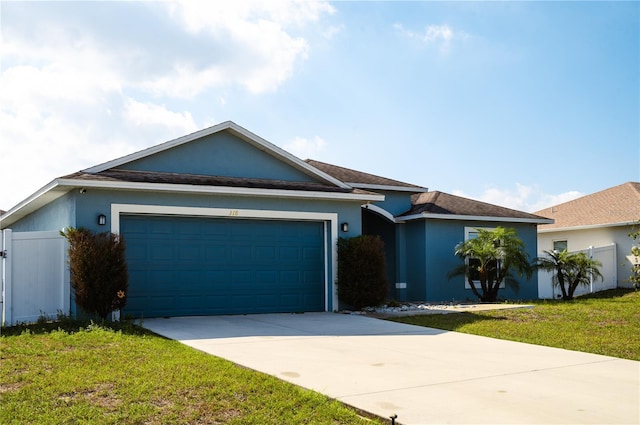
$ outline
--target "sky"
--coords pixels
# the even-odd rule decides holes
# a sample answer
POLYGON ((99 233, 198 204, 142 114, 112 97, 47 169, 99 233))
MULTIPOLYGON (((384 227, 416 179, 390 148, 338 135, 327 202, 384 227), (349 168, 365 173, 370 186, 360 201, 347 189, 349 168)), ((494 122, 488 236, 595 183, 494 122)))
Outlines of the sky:
POLYGON ((386 2, 244 1, 177 1, 154 2, 58 1, 30 2, 0 1, 0 209, 8 210, 54 179, 229 120, 293 154, 511 208, 532 212, 630 181, 640 181, 640 1, 503 2, 499 1, 386 2))

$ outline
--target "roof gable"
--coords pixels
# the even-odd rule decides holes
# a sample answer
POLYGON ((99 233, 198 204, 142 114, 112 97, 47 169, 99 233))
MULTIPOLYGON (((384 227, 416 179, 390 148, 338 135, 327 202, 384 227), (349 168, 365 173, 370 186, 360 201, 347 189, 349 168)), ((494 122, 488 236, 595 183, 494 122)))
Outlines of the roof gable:
POLYGON ((625 225, 640 220, 640 182, 629 182, 610 188, 570 201, 547 208, 536 212, 536 214, 553 219, 553 224, 541 226, 540 230, 613 225, 625 225))
POLYGON ((110 170, 181 174, 238 178, 308 182, 320 182, 346 189, 350 188, 347 184, 310 166, 303 161, 265 140, 232 122, 228 121, 217 125, 87 169, 83 173, 96 174, 110 170))
POLYGON ((541 223, 548 223, 552 221, 540 216, 516 210, 437 191, 432 191, 423 193, 412 195, 412 206, 410 210, 400 215, 398 218, 408 220, 422 218, 459 219, 467 220, 472 219, 476 220, 541 223))

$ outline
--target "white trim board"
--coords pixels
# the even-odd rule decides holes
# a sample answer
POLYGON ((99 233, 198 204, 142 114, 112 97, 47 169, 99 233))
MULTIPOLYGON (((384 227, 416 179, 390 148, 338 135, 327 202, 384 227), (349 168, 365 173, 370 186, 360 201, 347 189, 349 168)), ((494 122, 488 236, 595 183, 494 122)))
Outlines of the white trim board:
POLYGON ((398 192, 398 191, 402 192, 419 193, 428 192, 428 188, 418 187, 401 186, 397 186, 377 184, 367 184, 363 183, 347 182, 348 185, 355 188, 364 189, 394 191, 398 192))
POLYGON ((551 228, 547 229, 541 228, 538 229, 538 233, 548 233, 561 232, 581 230, 586 230, 603 228, 616 227, 632 226, 637 223, 631 222, 620 222, 618 223, 597 224, 591 225, 585 225, 569 227, 565 227, 551 228))
POLYGON ((360 207, 374 212, 385 218, 389 221, 393 223, 398 223, 398 221, 391 213, 384 209, 376 205, 370 204, 365 204, 360 207))
POLYGON ((402 216, 395 219, 399 222, 420 219, 438 219, 451 220, 474 221, 508 222, 519 223, 548 224, 552 224, 554 220, 541 218, 539 219, 529 218, 503 217, 481 216, 446 214, 421 213, 412 215, 402 216))
MULTIPOLYGON (((263 210, 195 207, 165 206, 161 205, 126 204, 111 204, 111 232, 119 235, 121 214, 127 215, 180 216, 221 218, 232 219, 294 220, 315 221, 329 223, 331 240, 330 257, 325 263, 325 280, 324 284, 325 304, 325 311, 329 311, 329 294, 331 294, 331 306, 334 311, 338 311, 338 302, 335 282, 337 278, 337 252, 338 230, 338 213, 332 213, 293 211, 263 210), (329 260, 332 266, 330 278, 327 268, 329 260)), ((326 223, 325 225, 325 249, 328 236, 326 223)))

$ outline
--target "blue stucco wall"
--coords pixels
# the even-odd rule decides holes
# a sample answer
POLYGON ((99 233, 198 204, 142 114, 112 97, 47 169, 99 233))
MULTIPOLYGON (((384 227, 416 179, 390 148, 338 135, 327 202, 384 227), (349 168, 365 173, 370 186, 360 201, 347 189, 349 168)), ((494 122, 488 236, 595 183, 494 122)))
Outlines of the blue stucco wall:
POLYGON ((384 194, 385 200, 380 202, 376 202, 373 204, 387 211, 393 215, 396 216, 407 211, 411 208, 411 192, 382 191, 375 190, 376 193, 384 194))
POLYGON ((63 228, 75 226, 75 198, 78 192, 70 191, 70 192, 17 221, 9 227, 15 232, 48 231, 62 230, 63 228))
POLYGON ((281 180, 311 182, 314 178, 306 174, 227 132, 220 132, 126 164, 117 168, 130 170, 167 172, 247 178, 276 179, 281 180))
POLYGON ((406 281, 407 285, 406 292, 407 300, 412 301, 422 301, 426 300, 426 269, 425 265, 426 259, 425 230, 425 220, 415 220, 405 224, 406 256, 406 281))
MULTIPOLYGON (((470 289, 465 289, 465 278, 461 276, 449 279, 447 274, 462 261, 454 255, 455 246, 464 240, 465 234, 465 227, 480 227, 491 228, 499 226, 514 228, 525 244, 527 253, 532 261, 536 256, 537 248, 537 233, 536 226, 532 224, 489 222, 463 222, 455 220, 420 220, 424 227, 419 231, 407 231, 408 257, 408 284, 407 293, 410 300, 419 301, 478 301, 470 289), (420 233, 424 238, 424 244, 422 247, 417 239, 420 233), (424 265, 419 265, 422 257, 424 265)), ((507 286, 499 291, 499 299, 538 299, 536 273, 528 280, 524 277, 518 277, 519 287, 517 291, 507 286)))

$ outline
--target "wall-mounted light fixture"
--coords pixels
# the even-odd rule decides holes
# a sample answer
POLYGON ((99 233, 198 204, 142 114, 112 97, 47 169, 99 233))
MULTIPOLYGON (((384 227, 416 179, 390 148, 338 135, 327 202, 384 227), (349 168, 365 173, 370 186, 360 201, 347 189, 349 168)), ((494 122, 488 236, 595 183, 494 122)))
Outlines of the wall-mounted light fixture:
POLYGON ((341 223, 341 231, 344 232, 348 232, 348 228, 349 226, 347 222, 343 222, 345 223, 341 223))
POLYGON ((105 225, 106 223, 106 215, 102 214, 100 214, 97 219, 97 220, 98 225, 105 225))

